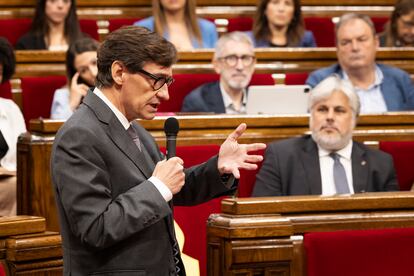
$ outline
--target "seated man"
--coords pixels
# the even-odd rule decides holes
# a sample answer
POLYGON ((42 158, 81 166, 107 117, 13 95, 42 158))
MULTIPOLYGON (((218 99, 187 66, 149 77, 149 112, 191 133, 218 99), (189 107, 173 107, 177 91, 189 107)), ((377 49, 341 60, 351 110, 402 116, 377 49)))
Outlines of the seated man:
POLYGON ((324 80, 311 91, 309 101, 310 119, 309 124, 312 134, 297 138, 291 138, 283 141, 271 143, 266 150, 263 164, 257 176, 253 196, 312 195, 330 195, 344 193, 355 193, 398 190, 398 186, 392 158, 389 154, 369 148, 362 144, 352 140, 352 134, 360 109, 359 99, 348 83, 342 80, 336 75, 332 75, 324 80))
POLYGON ((332 73, 336 73, 340 75, 342 79, 349 81, 352 85, 360 98, 361 104, 361 113, 366 113, 394 111, 414 110, 414 88, 409 75, 405 72, 399 69, 385 65, 375 63, 376 51, 379 46, 378 38, 375 33, 375 28, 369 16, 350 13, 342 16, 336 27, 337 58, 339 63, 326 68, 323 68, 311 73, 306 82, 309 85, 313 87, 332 73))
POLYGON ((220 81, 213 82, 202 85, 191 92, 185 97, 181 111, 186 112, 207 112, 236 114, 242 114, 246 112, 245 107, 247 99, 246 94, 246 89, 254 72, 255 60, 253 44, 250 38, 245 34, 241 32, 234 32, 223 35, 217 42, 213 61, 214 70, 220 75, 220 81))

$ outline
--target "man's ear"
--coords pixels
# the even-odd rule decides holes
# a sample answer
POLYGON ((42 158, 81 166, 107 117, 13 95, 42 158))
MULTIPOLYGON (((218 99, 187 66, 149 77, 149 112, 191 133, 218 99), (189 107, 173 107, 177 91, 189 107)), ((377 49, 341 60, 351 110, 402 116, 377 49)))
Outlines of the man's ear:
POLYGON ((123 78, 126 70, 125 71, 125 66, 119 61, 114 61, 111 66, 111 70, 112 78, 113 79, 115 84, 120 85, 122 85, 124 80, 123 78))
POLYGON ((216 59, 215 58, 212 62, 213 66, 214 69, 217 74, 221 74, 222 70, 222 68, 220 62, 216 59))

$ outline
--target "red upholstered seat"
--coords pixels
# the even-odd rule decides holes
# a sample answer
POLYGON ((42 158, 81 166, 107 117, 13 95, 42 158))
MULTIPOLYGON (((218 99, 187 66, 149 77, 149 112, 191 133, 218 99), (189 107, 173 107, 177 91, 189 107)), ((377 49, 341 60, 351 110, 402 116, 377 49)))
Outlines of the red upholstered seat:
POLYGON ((413 275, 413 266, 412 257, 414 253, 414 228, 402 228, 398 229, 356 230, 331 232, 321 232, 309 233, 304 235, 304 245, 307 261, 307 275, 310 276, 365 276, 369 275, 382 276, 388 276, 392 275, 405 276, 413 275))
MULTIPOLYGON (((177 206, 174 207, 174 218, 184 233, 185 241, 183 252, 188 255, 199 260, 201 276, 205 276, 207 263, 206 256, 206 223, 210 214, 220 212, 220 203, 223 197, 221 197, 196 206, 187 207, 177 206)), ((178 146, 176 150, 177 155, 183 159, 185 167, 190 167, 202 163, 218 153, 219 149, 219 145, 199 145, 197 146, 178 146)), ((160 149, 165 152, 165 148, 160 149)))
POLYGON ((6 273, 2 263, 0 263, 0 276, 6 276, 6 273))
POLYGON ((95 19, 80 19, 79 22, 82 33, 83 32, 89 35, 94 39, 99 41, 99 36, 97 23, 95 19))
POLYGON ((31 118, 33 119, 41 117, 44 118, 50 118, 50 114, 53 97, 55 90, 65 85, 66 81, 65 76, 50 76, 46 77, 21 77, 22 99, 22 104, 23 114, 27 127, 31 118))
MULTIPOLYGON (((12 45, 15 45, 18 39, 23 35, 29 31, 31 26, 32 20, 31 18, 16 18, 12 19, 0 19, 0 36, 6 37, 12 45)), ((81 30, 89 35, 94 39, 99 40, 98 27, 95 19, 79 19, 81 30)))
POLYGON ((137 21, 138 21, 142 18, 114 18, 108 20, 109 24, 108 28, 109 32, 111 32, 120 28, 123 26, 127 26, 132 25, 137 21))
POLYGON ((12 96, 11 85, 9 81, 2 83, 0 83, 0 97, 10 99, 12 99, 12 96))
POLYGON ((32 19, 28 18, 15 18, 11 19, 0 19, 0 36, 7 38, 12 45, 14 46, 19 38, 24 34, 29 31, 31 25, 32 19))
POLYGON ((392 155, 393 156, 394 164, 399 184, 400 190, 405 191, 410 190, 414 182, 414 172, 413 168, 414 160, 414 141, 382 141, 379 145, 380 149, 392 155))
MULTIPOLYGON (((160 112, 179 112, 181 109, 183 101, 186 95, 190 93, 192 90, 205 83, 219 80, 219 74, 174 74, 174 82, 169 88, 169 92, 170 98, 167 102, 162 102, 158 110, 160 112)), ((250 84, 255 85, 270 85, 275 84, 271 74, 254 74, 250 84)))
POLYGON ((304 17, 305 27, 307 30, 312 31, 316 41, 317 47, 335 47, 335 37, 334 24, 331 17, 304 17))
POLYGON ((238 31, 250 31, 252 30, 253 22, 253 18, 249 17, 236 17, 234 18, 229 18, 228 21, 227 31, 229 32, 238 31))
POLYGON ((389 18, 390 17, 371 17, 371 18, 373 22, 377 33, 380 33, 384 31, 385 25, 388 22, 389 18))
POLYGON ((285 81, 284 84, 289 85, 301 85, 305 84, 306 80, 308 77, 309 73, 305 72, 306 73, 287 73, 285 77, 285 81))

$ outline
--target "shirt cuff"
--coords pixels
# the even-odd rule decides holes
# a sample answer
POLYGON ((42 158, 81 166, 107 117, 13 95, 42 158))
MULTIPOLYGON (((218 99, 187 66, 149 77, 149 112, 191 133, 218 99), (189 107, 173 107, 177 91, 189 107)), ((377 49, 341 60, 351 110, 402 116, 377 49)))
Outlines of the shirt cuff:
POLYGON ((160 180, 156 177, 155 176, 151 176, 148 180, 152 183, 153 183, 156 188, 160 193, 162 196, 166 201, 167 202, 171 200, 173 196, 173 195, 168 187, 160 180))

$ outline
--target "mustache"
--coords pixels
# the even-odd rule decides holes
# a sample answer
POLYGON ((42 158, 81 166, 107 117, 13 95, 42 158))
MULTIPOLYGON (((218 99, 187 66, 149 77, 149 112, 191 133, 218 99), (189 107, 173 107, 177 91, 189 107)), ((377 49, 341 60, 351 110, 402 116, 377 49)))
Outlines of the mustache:
POLYGON ((339 132, 339 129, 336 125, 332 124, 325 124, 321 126, 320 129, 321 130, 328 128, 333 129, 339 132))

